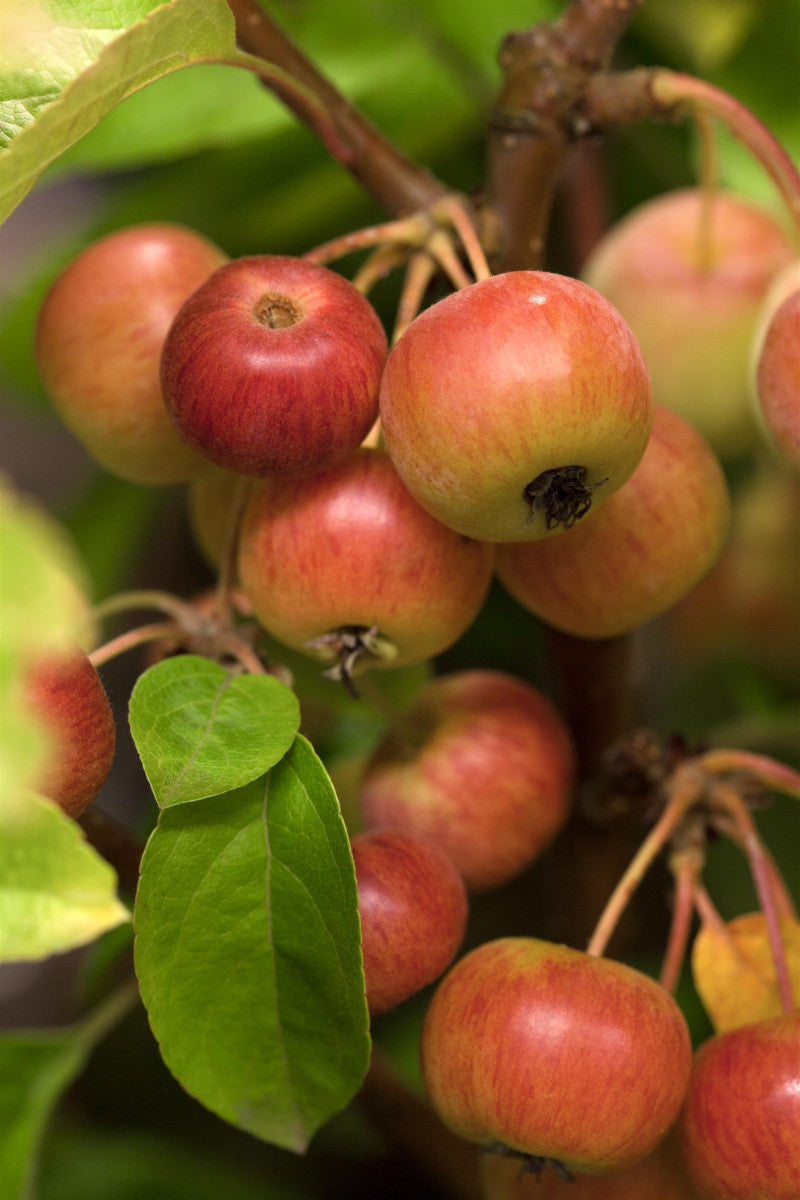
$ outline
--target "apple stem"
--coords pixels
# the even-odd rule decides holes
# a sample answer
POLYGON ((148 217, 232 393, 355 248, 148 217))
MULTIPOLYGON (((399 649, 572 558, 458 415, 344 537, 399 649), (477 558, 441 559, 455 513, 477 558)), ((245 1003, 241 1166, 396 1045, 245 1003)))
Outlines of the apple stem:
POLYGON ((693 76, 657 68, 652 74, 650 85, 652 95, 656 102, 672 108, 686 106, 697 112, 710 114, 720 120, 736 138, 743 142, 772 179, 783 198, 796 224, 800 227, 800 176, 790 157, 768 128, 747 107, 723 90, 693 76))
POLYGON ((430 232, 430 220, 425 213, 417 213, 410 216, 359 229, 337 237, 315 247, 304 254, 303 258, 317 265, 321 265, 347 255, 358 250, 386 243, 393 243, 414 248, 423 246, 430 232))
POLYGON ((431 211, 434 218, 440 214, 445 217, 457 234, 465 251, 469 264, 476 281, 487 279, 492 273, 473 221, 462 199, 455 195, 449 195, 436 202, 431 211))
POLYGON ((693 898, 694 906, 702 923, 712 928, 716 935, 727 943, 732 952, 739 958, 740 951, 729 927, 719 912, 704 885, 699 879, 695 884, 693 892, 693 898))
POLYGON ((379 247, 370 254, 352 278, 352 284, 362 295, 367 295, 378 281, 388 275, 391 271, 407 262, 408 257, 407 248, 396 245, 384 245, 379 247))
POLYGON ((594 956, 602 956, 624 911, 647 871, 674 831, 676 827, 692 806, 702 795, 705 782, 703 776, 692 763, 687 763, 675 772, 672 778, 668 803, 659 819, 643 842, 619 881, 604 909, 587 946, 587 953, 594 956))
POLYGON ((751 814, 742 798, 733 787, 725 783, 717 782, 712 790, 712 798, 722 807, 724 816, 730 818, 731 834, 740 846, 747 858, 765 921, 770 948, 775 969, 779 997, 783 1010, 790 1013, 796 1006, 781 933, 778 901, 773 887, 777 870, 775 863, 768 860, 751 814))
POLYGON ((191 605, 170 593, 152 589, 139 589, 115 594, 93 607, 90 615, 91 619, 101 621, 110 616, 129 611, 147 609, 154 609, 165 613, 182 625, 192 625, 195 620, 195 612, 191 605))
POLYGON ((392 346, 396 343, 420 311, 426 290, 434 272, 434 265, 429 255, 424 253, 417 253, 412 256, 408 264, 405 278, 397 310, 395 324, 392 337, 392 346))
POLYGON ((459 290, 470 285, 473 281, 461 262, 454 248, 450 234, 442 230, 438 230, 429 237, 427 244, 427 250, 448 278, 455 289, 459 290))
POLYGON ((717 141, 712 120, 704 112, 696 112, 695 119, 700 145, 700 165, 699 178, 701 199, 698 223, 697 244, 697 268, 701 274, 708 274, 713 266, 713 209, 718 187, 717 141))
POLYGON ((93 651, 88 656, 92 664, 97 668, 129 650, 150 642, 169 639, 181 635, 182 627, 178 622, 170 621, 147 624, 126 632, 113 638, 93 651))
POLYGON ((702 770, 712 775, 745 774, 771 790, 800 799, 800 773, 786 765, 766 756, 742 750, 716 749, 705 752, 697 762, 702 770))
POLYGON ((661 971, 660 982, 667 991, 674 993, 684 963, 695 906, 694 901, 695 891, 702 868, 704 859, 702 843, 683 847, 670 857, 670 868, 675 881, 675 895, 667 945, 661 971))

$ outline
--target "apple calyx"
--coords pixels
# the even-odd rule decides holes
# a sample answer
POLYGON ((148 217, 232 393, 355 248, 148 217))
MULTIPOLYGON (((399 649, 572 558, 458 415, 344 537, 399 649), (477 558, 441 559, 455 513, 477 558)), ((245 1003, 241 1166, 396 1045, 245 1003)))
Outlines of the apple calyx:
POLYGON ((539 1179, 546 1168, 550 1167, 559 1180, 569 1183, 574 1183, 576 1178, 563 1161, 559 1159, 529 1154, 518 1150, 502 1142, 496 1141, 484 1147, 484 1152, 518 1160, 520 1165, 519 1170, 520 1175, 531 1174, 539 1179))
POLYGON ((289 328, 302 320, 305 314, 301 308, 286 295, 275 293, 264 293, 253 306, 253 314, 258 322, 265 327, 274 330, 289 328))
POLYGON ((590 510, 592 503, 592 491, 609 481, 607 476, 588 487, 585 482, 586 468, 578 464, 543 471, 523 488, 523 497, 530 508, 530 514, 524 524, 529 526, 538 512, 544 512, 546 529, 551 530, 559 526, 567 531, 590 510))
POLYGON ((397 648, 394 642, 380 633, 377 626, 345 625, 310 640, 304 644, 308 650, 323 661, 329 662, 335 660, 334 665, 322 673, 324 677, 343 683, 355 695, 352 678, 356 669, 367 666, 370 659, 391 662, 397 655, 397 648))

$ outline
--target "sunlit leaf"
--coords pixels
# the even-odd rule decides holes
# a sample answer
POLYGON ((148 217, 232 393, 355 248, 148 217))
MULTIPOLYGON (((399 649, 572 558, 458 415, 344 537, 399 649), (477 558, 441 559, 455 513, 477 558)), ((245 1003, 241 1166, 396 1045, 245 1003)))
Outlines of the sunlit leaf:
POLYGON ((116 873, 86 841, 81 828, 53 803, 32 794, 16 796, 3 795, 0 804, 0 961, 35 960, 84 944, 131 917, 127 909, 116 897, 116 873))
POLYGON ((130 699, 130 722, 132 734, 158 803, 163 808, 237 789, 268 771, 289 750, 299 726, 300 716, 297 698, 287 686, 271 675, 244 675, 197 655, 182 655, 154 665, 139 678, 130 699))
POLYGON ((135 912, 137 974, 150 1021, 166 1064, 188 1092, 221 1117, 267 1141, 301 1152, 320 1125, 348 1102, 360 1084, 368 1062, 369 1042, 361 958, 356 886, 348 839, 334 794, 320 761, 300 736, 290 752, 269 774, 234 793, 163 810, 145 853, 135 912))

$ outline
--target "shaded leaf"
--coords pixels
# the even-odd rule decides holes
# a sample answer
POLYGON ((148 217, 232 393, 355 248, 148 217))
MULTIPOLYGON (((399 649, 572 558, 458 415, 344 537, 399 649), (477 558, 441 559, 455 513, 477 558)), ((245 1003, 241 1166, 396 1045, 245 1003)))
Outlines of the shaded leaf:
POLYGON ((181 655, 154 665, 138 679, 130 699, 130 724, 133 737, 159 806, 166 807, 231 791, 261 776, 284 756, 298 731, 300 716, 297 698, 287 686, 270 675, 243 675, 197 655, 181 655))
POLYGON ((65 1029, 9 1031, 0 1036, 0 1176, 3 1200, 30 1200, 33 1196, 33 1180, 37 1153, 46 1124, 59 1097, 81 1071, 92 1048, 130 1008, 136 997, 136 989, 128 986, 115 993, 79 1024, 65 1029))
POLYGON ((57 1132, 44 1149, 38 1200, 144 1200, 281 1200, 310 1200, 309 1186, 294 1182, 290 1169, 282 1163, 266 1176, 262 1162, 256 1167, 229 1162, 218 1152, 195 1143, 191 1147, 162 1135, 138 1129, 121 1130, 104 1125, 97 1128, 57 1132))
POLYGON ((363 1078, 369 1055, 368 1022, 361 965, 357 894, 349 844, 333 790, 320 762, 305 739, 299 737, 286 757, 266 776, 232 794, 164 810, 145 851, 135 913, 136 968, 152 1028, 166 1064, 188 1092, 221 1117, 260 1138, 302 1152, 319 1126, 349 1101, 363 1078))

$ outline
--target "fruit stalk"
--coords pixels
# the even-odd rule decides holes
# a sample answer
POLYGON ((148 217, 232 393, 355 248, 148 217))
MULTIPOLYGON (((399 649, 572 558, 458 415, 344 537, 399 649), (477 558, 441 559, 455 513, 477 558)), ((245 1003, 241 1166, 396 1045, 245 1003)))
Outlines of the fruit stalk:
POLYGON ((599 920, 587 946, 587 953, 594 956, 602 956, 622 914, 647 871, 681 820, 702 794, 704 786, 703 778, 693 765, 688 764, 674 773, 668 804, 659 819, 643 842, 616 886, 599 920))
POLYGON ((747 859, 765 921, 768 939, 775 969, 778 993, 783 1010, 788 1013, 795 1009, 795 1000, 781 932, 779 908, 774 886, 774 865, 768 863, 761 840, 752 817, 740 795, 732 786, 721 782, 714 785, 712 796, 714 801, 724 806, 725 816, 730 818, 732 835, 740 846, 747 859))

